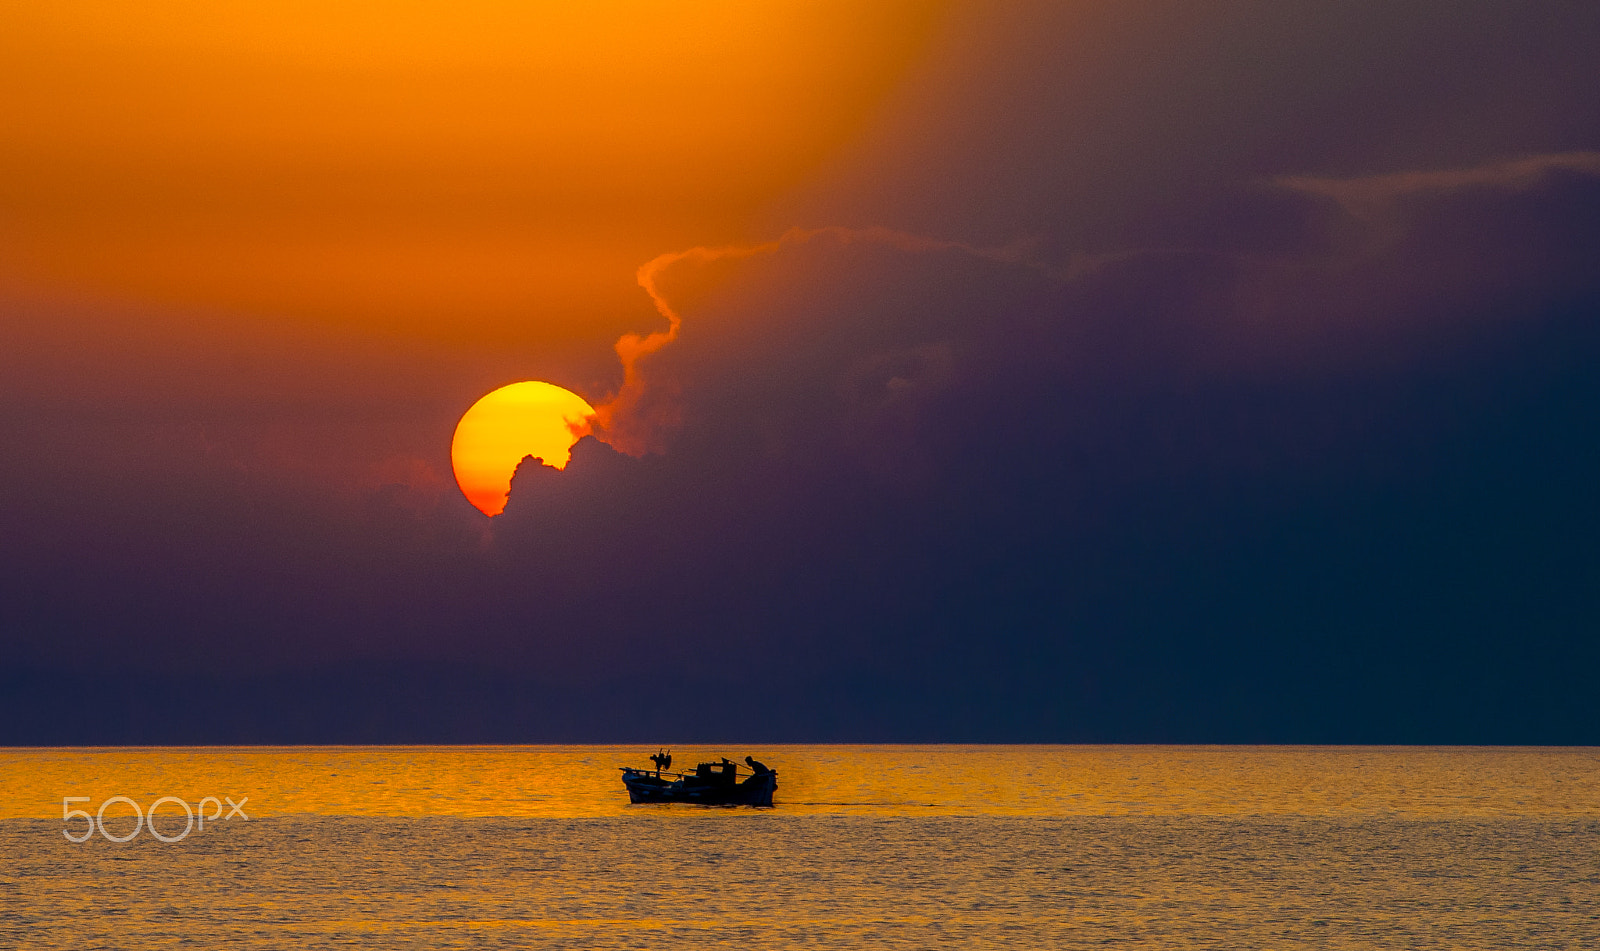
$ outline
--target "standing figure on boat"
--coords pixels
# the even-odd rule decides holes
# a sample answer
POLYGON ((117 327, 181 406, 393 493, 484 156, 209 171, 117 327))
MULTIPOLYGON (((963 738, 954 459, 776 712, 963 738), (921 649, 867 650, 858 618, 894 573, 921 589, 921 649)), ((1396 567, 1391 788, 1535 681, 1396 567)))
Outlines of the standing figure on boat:
POLYGON ((754 774, 758 775, 770 772, 770 769, 763 763, 754 760, 751 756, 747 755, 744 760, 754 774))

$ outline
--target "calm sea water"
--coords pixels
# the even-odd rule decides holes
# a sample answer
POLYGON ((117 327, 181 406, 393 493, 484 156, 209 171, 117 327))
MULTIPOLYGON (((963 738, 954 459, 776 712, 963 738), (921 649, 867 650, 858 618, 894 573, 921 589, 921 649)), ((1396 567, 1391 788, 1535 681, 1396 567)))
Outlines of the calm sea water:
POLYGON ((1600 948, 1600 749, 810 746, 674 750, 676 764, 749 752, 780 771, 775 809, 627 806, 616 765, 642 764, 649 749, 576 747, 0 750, 0 948, 948 948, 1600 948), (62 818, 64 797, 92 813, 116 795, 157 809, 156 832, 173 839, 185 830, 184 805, 224 814, 179 841, 161 842, 121 800, 105 807, 103 827, 119 844, 97 833, 75 844, 90 824, 62 818))

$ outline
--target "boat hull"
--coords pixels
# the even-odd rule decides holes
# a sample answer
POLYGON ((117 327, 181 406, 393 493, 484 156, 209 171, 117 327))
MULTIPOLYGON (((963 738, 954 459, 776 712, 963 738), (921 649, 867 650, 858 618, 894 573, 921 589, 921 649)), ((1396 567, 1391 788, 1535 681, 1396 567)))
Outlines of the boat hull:
POLYGON ((685 803, 707 805, 726 805, 771 806, 777 783, 775 770, 753 775, 737 783, 697 782, 695 777, 687 777, 670 782, 648 772, 625 770, 622 778, 632 803, 685 803))

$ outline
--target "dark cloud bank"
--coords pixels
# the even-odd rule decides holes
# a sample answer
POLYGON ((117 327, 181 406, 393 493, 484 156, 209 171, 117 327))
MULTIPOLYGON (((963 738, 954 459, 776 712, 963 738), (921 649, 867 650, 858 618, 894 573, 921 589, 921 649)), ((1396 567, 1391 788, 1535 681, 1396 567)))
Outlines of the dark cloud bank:
POLYGON ((580 441, 565 472, 524 462, 505 513, 486 525, 462 500, 399 480, 351 511, 225 475, 196 475, 179 491, 130 471, 88 486, 106 523, 76 521, 69 540, 9 499, 18 524, 0 597, 16 647, 1 675, 4 742, 860 740, 1591 743, 1600 741, 1600 546, 1600 154, 1569 148, 1488 156, 1477 162, 1332 175, 1285 165, 1268 174, 1239 174, 1171 215, 1142 215, 1131 239, 1072 254, 1046 239, 985 250, 881 229, 796 232, 757 253, 692 255, 660 271, 656 289, 684 319, 677 339, 643 359, 607 431, 580 441))

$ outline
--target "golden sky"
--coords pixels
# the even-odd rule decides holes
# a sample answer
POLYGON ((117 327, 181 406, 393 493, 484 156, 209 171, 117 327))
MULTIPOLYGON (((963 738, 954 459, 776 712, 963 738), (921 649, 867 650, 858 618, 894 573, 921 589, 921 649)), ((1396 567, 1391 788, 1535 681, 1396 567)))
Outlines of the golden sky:
POLYGON ((940 7, 928 2, 619 3, 583 4, 468 0, 371 4, 295 0, 60 2, 5 4, 0 19, 0 278, 199 313, 284 318, 474 343, 612 339, 651 313, 632 276, 639 263, 681 246, 747 238, 753 214, 801 181, 861 129, 927 41, 940 7))

